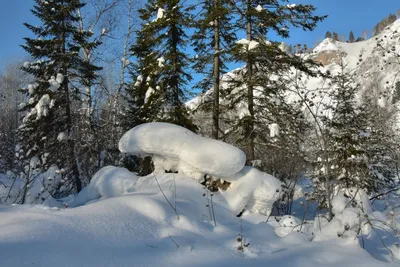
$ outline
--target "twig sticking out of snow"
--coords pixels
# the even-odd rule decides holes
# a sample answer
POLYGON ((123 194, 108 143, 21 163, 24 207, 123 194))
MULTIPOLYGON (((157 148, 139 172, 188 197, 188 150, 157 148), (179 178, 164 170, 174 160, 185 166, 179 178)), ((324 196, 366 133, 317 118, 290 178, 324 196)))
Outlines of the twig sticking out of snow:
POLYGON ((179 245, 174 241, 170 235, 169 236, 169 237, 174 244, 175 244, 178 249, 179 247, 179 245))
POLYGON ((168 199, 165 194, 160 185, 156 175, 154 171, 153 167, 151 167, 152 169, 153 174, 157 184, 162 194, 168 203, 174 211, 176 215, 178 220, 180 219, 180 218, 177 212, 176 207, 174 209, 174 207, 168 199))
POLYGON ((216 221, 214 209, 213 196, 213 186, 211 182, 211 178, 208 174, 204 176, 205 180, 205 187, 206 193, 202 194, 207 198, 207 202, 206 207, 208 208, 209 212, 210 220, 213 220, 214 222, 215 227, 217 226, 216 221))
POLYGON ((244 241, 243 232, 243 223, 242 216, 246 208, 246 205, 245 208, 235 217, 239 217, 240 219, 240 232, 237 238, 237 242, 239 242, 240 243, 238 247, 237 248, 238 251, 243 252, 244 252, 244 248, 246 248, 251 244, 249 243, 246 244, 244 241))

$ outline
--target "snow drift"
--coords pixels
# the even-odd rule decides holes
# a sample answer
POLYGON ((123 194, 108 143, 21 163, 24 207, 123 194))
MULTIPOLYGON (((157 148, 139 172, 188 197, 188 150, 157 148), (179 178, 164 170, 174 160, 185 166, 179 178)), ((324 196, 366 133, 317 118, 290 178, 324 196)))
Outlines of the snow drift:
POLYGON ((124 168, 120 168, 112 166, 106 166, 101 169, 95 173, 88 186, 87 186, 75 197, 67 204, 70 206, 75 206, 85 204, 90 201, 101 198, 101 197, 105 198, 114 197, 121 195, 131 189, 138 178, 135 174, 124 168))

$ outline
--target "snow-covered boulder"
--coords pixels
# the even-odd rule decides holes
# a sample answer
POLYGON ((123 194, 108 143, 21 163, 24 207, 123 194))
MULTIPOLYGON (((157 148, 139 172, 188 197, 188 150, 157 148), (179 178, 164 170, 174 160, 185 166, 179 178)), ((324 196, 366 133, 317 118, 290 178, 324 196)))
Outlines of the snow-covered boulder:
POLYGON ((171 124, 154 122, 140 125, 130 130, 122 136, 119 142, 119 148, 121 152, 139 156, 153 156, 153 160, 157 171, 162 169, 169 170, 176 170, 194 179, 198 180, 202 179, 205 174, 220 178, 230 176, 238 172, 244 167, 246 158, 243 151, 235 147, 220 141, 202 137, 180 126, 171 124))
POLYGON ((255 168, 246 166, 239 172, 229 177, 225 177, 224 180, 231 182, 231 183, 227 191, 221 193, 225 198, 231 209, 238 213, 245 208, 251 212, 257 213, 265 215, 269 215, 272 210, 273 204, 279 196, 281 188, 281 182, 276 178, 263 172, 262 172, 255 168))
POLYGON ((84 204, 92 200, 98 199, 102 197, 104 198, 115 197, 121 195, 131 189, 138 178, 135 174, 126 169, 112 166, 106 166, 101 169, 95 173, 88 186, 87 186, 67 204, 70 206, 76 206, 84 204))

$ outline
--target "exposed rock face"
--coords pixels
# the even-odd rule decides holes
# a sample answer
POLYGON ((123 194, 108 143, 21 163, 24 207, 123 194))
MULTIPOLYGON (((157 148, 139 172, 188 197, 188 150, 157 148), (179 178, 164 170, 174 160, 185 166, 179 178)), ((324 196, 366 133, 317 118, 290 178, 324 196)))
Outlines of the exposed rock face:
POLYGON ((346 56, 346 53, 339 51, 323 51, 321 52, 315 56, 314 60, 319 63, 320 63, 325 66, 332 64, 340 64, 342 58, 346 56))

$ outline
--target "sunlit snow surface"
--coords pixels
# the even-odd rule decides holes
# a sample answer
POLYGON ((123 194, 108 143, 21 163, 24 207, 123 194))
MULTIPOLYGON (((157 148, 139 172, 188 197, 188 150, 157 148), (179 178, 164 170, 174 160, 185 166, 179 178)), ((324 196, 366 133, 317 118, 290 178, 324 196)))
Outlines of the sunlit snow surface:
POLYGON ((220 193, 215 193, 214 204, 217 227, 210 221, 203 187, 194 180, 179 174, 155 174, 167 198, 175 205, 172 181, 176 181, 176 206, 180 219, 178 220, 156 184, 154 175, 139 178, 131 192, 115 197, 99 199, 74 208, 50 208, 42 205, 0 206, 0 245, 1 265, 9 267, 30 266, 172 266, 343 266, 396 266, 379 262, 356 244, 348 244, 337 238, 319 242, 309 242, 308 236, 294 231, 280 239, 274 231, 275 226, 264 223, 267 217, 246 212, 243 218, 243 234, 245 241, 251 244, 242 252, 238 252, 236 239, 240 231, 240 220, 220 193))

